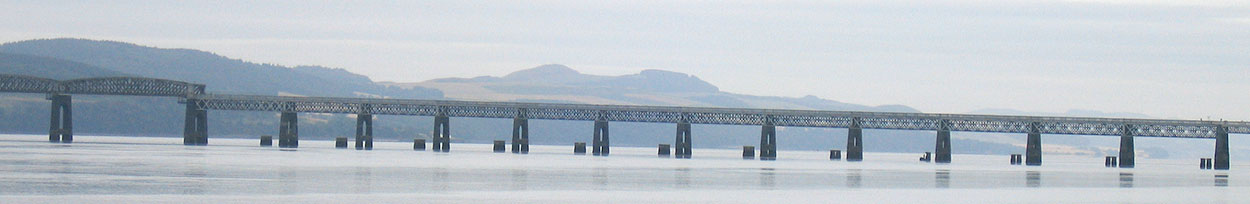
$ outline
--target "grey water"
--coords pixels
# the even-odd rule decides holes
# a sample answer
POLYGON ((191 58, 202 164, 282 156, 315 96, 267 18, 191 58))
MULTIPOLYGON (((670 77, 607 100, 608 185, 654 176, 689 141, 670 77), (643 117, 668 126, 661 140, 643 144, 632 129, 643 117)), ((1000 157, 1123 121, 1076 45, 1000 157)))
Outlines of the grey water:
POLYGON ((779 150, 777 161, 744 160, 737 149, 694 149, 693 160, 656 156, 656 148, 614 147, 611 157, 572 154, 572 146, 532 146, 530 154, 493 153, 489 144, 453 144, 450 154, 413 150, 410 142, 377 142, 373 151, 334 148, 333 141, 302 141, 299 149, 260 147, 255 139, 211 139, 209 146, 183 146, 181 138, 78 136, 73 144, 49 143, 42 135, 0 135, 0 203, 132 203, 136 202, 221 203, 336 203, 366 201, 376 202, 457 203, 572 203, 706 202, 721 203, 782 202, 826 203, 831 202, 892 203, 1234 203, 1250 201, 1240 196, 1250 192, 1246 171, 1250 165, 1234 163, 1230 171, 1198 169, 1198 161, 1138 158, 1137 169, 1104 168, 1102 156, 1044 155, 1044 166, 1010 166, 1008 155, 953 155, 953 164, 920 163, 918 154, 866 153, 863 162, 830 161, 827 152, 779 150))

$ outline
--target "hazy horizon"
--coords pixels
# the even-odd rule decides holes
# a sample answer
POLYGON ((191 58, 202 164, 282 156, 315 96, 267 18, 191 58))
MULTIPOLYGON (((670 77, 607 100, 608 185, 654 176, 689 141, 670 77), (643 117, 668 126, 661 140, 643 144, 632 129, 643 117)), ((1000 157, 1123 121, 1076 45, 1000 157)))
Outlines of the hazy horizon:
POLYGON ((901 104, 927 112, 962 113, 985 109, 1011 109, 1020 111, 1061 113, 1071 110, 1140 113, 1160 118, 1250 120, 1250 38, 1250 3, 1231 1, 1169 1, 921 2, 746 2, 724 3, 696 2, 454 2, 408 3, 358 2, 103 2, 19 1, 0 5, 0 9, 20 12, 0 13, 0 42, 63 37, 121 41, 156 47, 198 49, 252 62, 344 68, 379 81, 412 82, 451 77, 497 76, 544 64, 562 64, 590 75, 624 75, 651 68, 693 74, 727 92, 768 96, 802 97, 808 95, 850 103, 869 105, 901 104))

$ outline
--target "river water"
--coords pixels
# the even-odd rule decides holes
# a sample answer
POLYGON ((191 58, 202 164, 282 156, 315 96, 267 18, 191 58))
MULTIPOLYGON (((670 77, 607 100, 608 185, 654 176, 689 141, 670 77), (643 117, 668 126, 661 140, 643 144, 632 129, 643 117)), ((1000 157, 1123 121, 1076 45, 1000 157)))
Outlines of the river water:
POLYGON ((530 154, 493 153, 489 144, 452 144, 452 153, 413 151, 411 142, 377 142, 373 151, 335 149, 332 141, 302 141, 299 149, 260 147, 254 139, 210 139, 210 146, 183 146, 181 138, 77 136, 74 144, 49 143, 42 135, 0 135, 0 203, 349 203, 661 203, 983 203, 1250 203, 1250 165, 1234 163, 1231 171, 1199 170, 1197 160, 1166 160, 1138 158, 1136 169, 1104 168, 1103 157, 1044 155, 1044 167, 1010 166, 1006 155, 953 155, 953 164, 939 165, 917 161, 919 154, 865 153, 864 162, 829 161, 827 152, 779 150, 777 161, 743 160, 738 149, 694 149, 693 159, 675 159, 656 156, 656 148, 613 147, 610 158, 572 154, 572 146, 532 146, 530 154))

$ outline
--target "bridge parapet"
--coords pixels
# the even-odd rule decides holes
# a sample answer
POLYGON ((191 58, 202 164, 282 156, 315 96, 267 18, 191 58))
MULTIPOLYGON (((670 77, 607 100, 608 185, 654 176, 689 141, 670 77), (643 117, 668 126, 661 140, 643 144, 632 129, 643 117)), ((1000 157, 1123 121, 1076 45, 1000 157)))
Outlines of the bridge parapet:
POLYGON ((17 75, 0 74, 0 91, 8 92, 31 93, 52 93, 60 91, 59 81, 51 79, 17 75))
POLYGON ((205 86, 201 84, 196 84, 185 82, 161 79, 137 77, 110 77, 77 79, 63 81, 29 76, 0 74, 0 91, 8 92, 63 94, 123 95, 156 96, 168 96, 185 98, 196 95, 205 94, 205 86))

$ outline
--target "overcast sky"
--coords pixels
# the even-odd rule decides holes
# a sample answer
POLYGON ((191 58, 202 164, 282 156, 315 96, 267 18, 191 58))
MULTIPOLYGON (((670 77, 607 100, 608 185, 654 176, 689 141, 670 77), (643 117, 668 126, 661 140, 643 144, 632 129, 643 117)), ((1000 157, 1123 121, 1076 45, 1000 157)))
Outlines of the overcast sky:
POLYGON ((197 49, 254 62, 339 67, 382 81, 414 82, 437 78, 496 75, 549 63, 565 64, 584 73, 610 75, 637 73, 645 68, 691 73, 731 93, 796 97, 808 95, 866 105, 903 104, 927 112, 960 113, 993 107, 1040 112, 1063 112, 1074 109, 1140 113, 1162 118, 1250 120, 1250 1, 997 1, 739 2, 711 1, 445 1, 408 3, 328 1, 170 1, 82 2, 0 0, 0 41, 8 42, 39 38, 69 37, 122 41, 157 47, 197 49))

